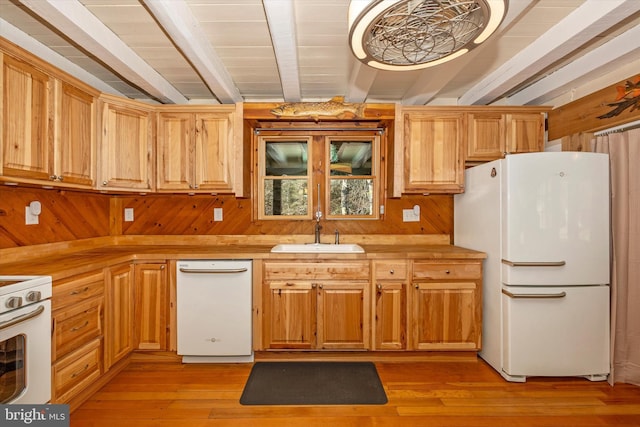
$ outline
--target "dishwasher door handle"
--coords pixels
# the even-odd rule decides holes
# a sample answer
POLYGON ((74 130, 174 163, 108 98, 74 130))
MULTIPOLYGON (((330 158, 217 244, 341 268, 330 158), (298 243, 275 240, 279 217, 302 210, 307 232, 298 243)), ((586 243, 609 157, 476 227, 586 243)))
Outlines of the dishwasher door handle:
POLYGON ((184 273, 207 274, 219 274, 240 273, 247 272, 248 270, 247 268, 227 269, 199 269, 179 268, 179 271, 184 273))

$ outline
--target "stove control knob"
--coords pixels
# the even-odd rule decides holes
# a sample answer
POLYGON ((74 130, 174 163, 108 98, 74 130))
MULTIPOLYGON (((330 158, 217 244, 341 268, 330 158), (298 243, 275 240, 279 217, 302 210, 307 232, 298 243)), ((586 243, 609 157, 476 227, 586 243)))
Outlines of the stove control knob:
POLYGON ((6 308, 14 309, 18 308, 22 306, 22 297, 12 297, 6 300, 5 304, 6 308))
POLYGON ((32 291, 28 292, 25 298, 27 302, 34 303, 32 302, 37 302, 41 300, 41 292, 39 291, 32 291))

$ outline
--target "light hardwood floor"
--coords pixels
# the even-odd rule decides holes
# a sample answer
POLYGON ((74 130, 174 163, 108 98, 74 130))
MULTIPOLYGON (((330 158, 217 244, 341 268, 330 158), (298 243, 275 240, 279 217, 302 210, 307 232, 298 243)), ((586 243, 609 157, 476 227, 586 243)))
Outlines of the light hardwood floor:
POLYGON ((394 426, 511 427, 524 426, 531 427, 610 426, 623 427, 640 426, 640 387, 617 383, 613 388, 605 382, 592 382, 579 378, 544 379, 532 378, 522 384, 506 382, 482 360, 474 357, 438 355, 425 359, 376 359, 376 365, 389 400, 386 405, 340 406, 242 406, 238 401, 251 368, 251 364, 199 364, 184 365, 171 358, 164 362, 156 358, 134 357, 130 365, 90 399, 71 414, 71 426, 139 427, 154 426, 190 427, 209 426, 251 427, 315 426, 386 427, 394 426))

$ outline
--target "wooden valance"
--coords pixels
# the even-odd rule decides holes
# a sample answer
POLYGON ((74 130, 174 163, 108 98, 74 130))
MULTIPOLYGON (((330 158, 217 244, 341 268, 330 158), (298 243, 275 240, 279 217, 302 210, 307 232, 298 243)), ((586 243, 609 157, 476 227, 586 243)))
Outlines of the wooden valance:
POLYGON ((555 140, 570 135, 587 132, 595 132, 634 121, 640 120, 640 74, 639 74, 584 97, 554 109, 548 113, 548 140, 555 140))

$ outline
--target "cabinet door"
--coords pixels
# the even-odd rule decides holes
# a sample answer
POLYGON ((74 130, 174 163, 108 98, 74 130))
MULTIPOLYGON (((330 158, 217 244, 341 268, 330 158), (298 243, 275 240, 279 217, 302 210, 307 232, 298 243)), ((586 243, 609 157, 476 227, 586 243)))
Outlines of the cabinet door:
POLYGON ((505 148, 505 114, 498 112, 479 112, 467 114, 468 126, 467 155, 466 161, 490 161, 504 157, 506 149, 505 148))
POLYGON ((54 172, 55 179, 70 184, 77 184, 89 188, 93 187, 95 183, 95 133, 94 129, 95 115, 95 97, 67 83, 62 83, 59 98, 59 113, 56 118, 59 128, 59 133, 56 137, 55 162, 56 166, 54 172))
POLYGON ((195 173, 195 188, 199 190, 229 192, 233 191, 233 148, 234 137, 233 117, 232 113, 195 113, 195 152, 196 156, 195 173))
POLYGON ((134 272, 132 264, 107 269, 105 273, 106 296, 105 307, 105 335, 104 339, 105 353, 104 369, 107 370, 114 364, 129 354, 134 349, 134 272))
POLYGON ((0 175, 39 180, 49 180, 53 166, 51 123, 52 79, 47 75, 26 63, 4 55, 3 60, 3 107, 1 112, 2 116, 2 158, 0 175))
POLYGON ((514 114, 507 114, 507 137, 506 148, 509 153, 539 152, 544 150, 544 115, 540 113, 524 113, 514 114))
POLYGON ((404 192, 409 193, 458 193, 463 191, 464 169, 464 154, 463 150, 466 140, 466 136, 463 113, 435 114, 407 113, 404 117, 404 192))
POLYGON ((264 342, 268 348, 312 349, 316 347, 316 285, 308 282, 278 282, 265 285, 265 303, 264 342))
POLYGON ((136 348, 140 350, 167 350, 168 320, 168 308, 169 310, 167 271, 165 264, 137 264, 134 271, 135 277, 135 320, 136 348))
POLYGON ((374 333, 374 350, 400 350, 406 348, 406 320, 407 308, 406 304, 407 300, 406 283, 394 282, 379 282, 376 286, 375 302, 374 333))
POLYGON ((361 283, 337 282, 325 282, 318 286, 318 322, 317 329, 318 347, 324 349, 369 349, 369 336, 370 332, 369 323, 369 284, 361 283))
POLYGON ((467 281, 459 282, 435 282, 415 283, 412 295, 412 348, 418 350, 479 350, 481 333, 479 310, 480 299, 476 282, 467 281))
POLYGON ((154 170, 152 165, 153 151, 153 116, 151 112, 123 102, 118 103, 109 101, 102 104, 101 119, 101 127, 100 156, 99 189, 131 190, 136 191, 151 191, 153 187, 151 178, 154 170))
POLYGON ((195 161, 195 151, 193 147, 193 139, 194 127, 193 114, 189 113, 161 112, 158 116, 157 155, 157 190, 189 190, 193 188, 195 176, 193 168, 195 161))

